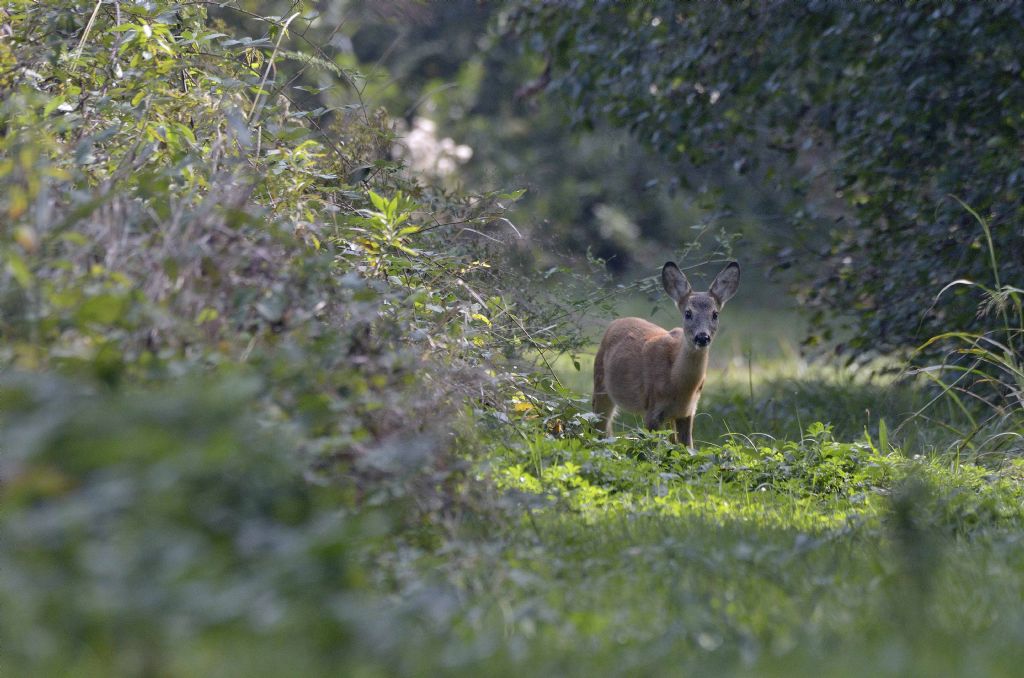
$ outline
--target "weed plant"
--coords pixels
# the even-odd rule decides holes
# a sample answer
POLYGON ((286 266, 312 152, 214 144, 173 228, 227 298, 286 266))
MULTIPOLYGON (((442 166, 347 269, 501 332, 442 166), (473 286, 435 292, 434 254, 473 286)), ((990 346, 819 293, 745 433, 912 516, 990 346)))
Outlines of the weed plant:
POLYGON ((969 206, 958 200, 977 222, 985 237, 992 278, 992 284, 963 279, 955 280, 944 287, 936 297, 935 304, 940 304, 944 293, 965 291, 979 293, 981 297, 977 312, 979 318, 995 316, 997 321, 984 323, 995 328, 981 332, 968 329, 956 329, 936 335, 920 346, 919 351, 933 350, 937 346, 946 348, 942 362, 912 369, 910 373, 922 375, 934 381, 941 392, 919 409, 918 414, 925 415, 936 401, 944 400, 958 409, 963 421, 959 428, 946 424, 955 435, 954 448, 957 455, 973 459, 986 458, 993 464, 1007 458, 1019 458, 1024 452, 1024 301, 1024 290, 1004 282, 1000 273, 999 258, 994 246, 988 222, 969 206))

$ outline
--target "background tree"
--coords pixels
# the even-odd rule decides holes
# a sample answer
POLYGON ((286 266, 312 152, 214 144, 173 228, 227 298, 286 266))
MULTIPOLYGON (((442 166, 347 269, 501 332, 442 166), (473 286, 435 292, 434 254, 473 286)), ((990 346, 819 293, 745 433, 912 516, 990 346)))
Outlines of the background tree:
POLYGON ((566 101, 573 124, 587 128, 600 120, 632 130, 639 140, 669 158, 686 158, 700 167, 730 167, 785 197, 775 250, 779 265, 793 269, 801 297, 813 311, 821 336, 830 336, 826 318, 846 318, 853 335, 846 347, 859 355, 905 349, 950 326, 986 329, 994 320, 975 317, 975 305, 965 292, 955 291, 933 304, 937 292, 951 280, 964 277, 991 282, 993 274, 982 228, 950 195, 974 207, 989 220, 1003 280, 1020 280, 1024 272, 1022 129, 1024 125, 1024 85, 1019 37, 1024 11, 1020 3, 887 3, 783 2, 689 3, 666 0, 644 3, 574 0, 556 3, 524 0, 511 3, 508 18, 524 48, 544 56, 550 68, 549 93, 566 101))

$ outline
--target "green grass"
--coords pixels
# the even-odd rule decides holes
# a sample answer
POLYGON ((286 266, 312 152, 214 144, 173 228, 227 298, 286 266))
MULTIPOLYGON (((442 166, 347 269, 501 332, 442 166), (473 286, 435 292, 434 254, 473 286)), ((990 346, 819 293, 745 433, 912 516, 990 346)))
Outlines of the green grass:
POLYGON ((799 442, 753 446, 735 442, 687 454, 659 435, 603 441, 588 437, 553 438, 539 433, 521 443, 496 447, 479 468, 502 493, 507 521, 473 521, 439 550, 392 552, 382 556, 381 565, 393 574, 400 601, 419 600, 418 619, 434 631, 410 644, 393 638, 387 671, 416 674, 500 675, 1014 675, 1024 653, 1018 637, 1024 629, 1023 463, 1006 464, 1000 470, 881 450, 868 441, 839 442, 825 425, 815 424, 799 442))
POLYGON ((536 518, 517 540, 492 555, 477 545, 450 555, 464 596, 444 638, 455 659, 447 668, 454 674, 523 675, 1013 675, 1024 654, 1018 639, 1024 626, 1020 603, 1024 591, 1019 573, 1024 551, 1011 535, 984 536, 969 542, 938 538, 928 542, 928 567, 914 568, 917 547, 883 531, 851 530, 814 535, 784 528, 757 528, 741 523, 718 524, 695 519, 613 516, 595 523, 562 514, 536 518))
MULTIPOLYGON (((567 355, 554 361, 556 376, 578 396, 562 413, 527 408, 514 427, 519 437, 493 445, 478 463, 478 477, 495 485, 509 522, 470 524, 439 553, 422 553, 412 566, 384 558, 388 567, 406 572, 397 589, 420 587, 419 573, 431 572, 434 586, 457 599, 415 669, 444 666, 447 673, 501 675, 1017 675, 1024 651, 1018 639, 1024 630, 1024 461, 956 454, 951 432, 935 420, 957 423, 957 409, 945 402, 928 411, 931 419, 913 416, 930 398, 918 384, 804 363, 788 338, 766 347, 767 335, 734 326, 736 337, 722 331, 696 426, 698 450, 691 453, 670 443, 665 432, 645 432, 627 418, 614 441, 604 440, 585 425, 593 356, 582 355, 578 372, 567 355)), ((748 315, 752 326, 767 322, 748 315)))
POLYGON ((422 587, 421 572, 431 572, 435 588, 455 597, 430 650, 419 657, 418 670, 441 665, 452 674, 523 675, 1014 675, 1024 652, 1016 637, 1024 630, 1024 542, 1024 464, 1015 461, 996 469, 951 461, 941 455, 917 458, 868 440, 839 441, 827 425, 813 423, 800 439, 784 443, 761 438, 753 445, 743 436, 690 453, 671 444, 663 434, 639 434, 609 442, 591 436, 556 438, 539 433, 521 443, 498 446, 479 468, 507 497, 509 525, 477 525, 437 553, 423 553, 414 566, 390 564, 406 573, 405 586, 422 587))

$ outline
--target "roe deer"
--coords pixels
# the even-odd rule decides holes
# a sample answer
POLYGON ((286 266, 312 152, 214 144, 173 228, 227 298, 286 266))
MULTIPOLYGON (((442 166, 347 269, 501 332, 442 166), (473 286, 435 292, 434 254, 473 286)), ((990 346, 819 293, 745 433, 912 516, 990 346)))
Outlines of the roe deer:
POLYGON ((663 287, 684 317, 682 327, 668 331, 641 318, 631 317, 614 320, 606 331, 595 358, 594 373, 593 409, 604 423, 606 435, 613 438, 614 419, 621 410, 644 415, 644 426, 649 429, 659 429, 667 420, 673 422, 676 441, 692 447, 693 420, 706 375, 710 345, 718 327, 719 312, 739 287, 739 264, 733 260, 718 274, 708 292, 694 292, 685 276, 673 262, 666 263, 662 270, 663 287))

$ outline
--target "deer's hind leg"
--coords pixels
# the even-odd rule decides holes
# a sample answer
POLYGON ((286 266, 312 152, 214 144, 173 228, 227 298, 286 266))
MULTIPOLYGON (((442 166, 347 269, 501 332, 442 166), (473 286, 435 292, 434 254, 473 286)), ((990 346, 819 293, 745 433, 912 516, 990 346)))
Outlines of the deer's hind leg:
POLYGON ((661 429, 664 425, 666 416, 664 410, 661 408, 652 408, 647 411, 644 416, 644 424, 645 428, 652 431, 661 429))
POLYGON ((607 393, 595 393, 592 402, 593 410, 598 416, 595 426, 604 431, 607 437, 613 437, 613 428, 614 420, 617 414, 617 409, 610 397, 607 393))
POLYGON ((593 411, 599 416, 595 424, 597 428, 604 430, 606 437, 613 438, 613 425, 617 410, 604 384, 603 345, 598 351, 595 357, 593 377, 594 381, 592 404, 593 411))

